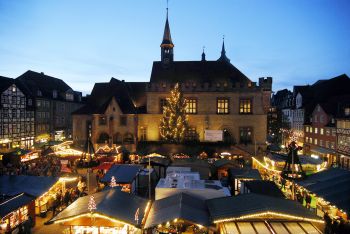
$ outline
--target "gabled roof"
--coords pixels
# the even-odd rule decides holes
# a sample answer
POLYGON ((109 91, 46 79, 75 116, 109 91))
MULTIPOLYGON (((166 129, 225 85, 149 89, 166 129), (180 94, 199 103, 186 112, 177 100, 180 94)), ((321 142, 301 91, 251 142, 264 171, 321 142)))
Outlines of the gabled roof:
POLYGON ((275 214, 282 214, 292 216, 294 216, 293 220, 298 219, 295 217, 300 217, 300 221, 303 218, 315 220, 321 220, 317 215, 308 210, 300 204, 294 201, 285 199, 251 193, 232 197, 226 197, 211 199, 206 201, 209 211, 212 222, 216 223, 219 222, 235 220, 244 220, 257 218, 259 215, 263 216, 269 214, 273 216, 275 215, 279 217, 280 220, 286 219, 287 221, 288 217, 286 216, 279 216, 275 214), (248 217, 251 215, 257 215, 254 217, 248 217))
POLYGON ((130 224, 134 226, 139 226, 139 225, 143 219, 146 206, 147 206, 148 200, 128 193, 122 192, 117 189, 110 189, 105 191, 99 192, 92 195, 87 196, 79 198, 60 213, 57 216, 50 220, 50 222, 58 221, 84 214, 90 214, 90 210, 88 208, 89 201, 91 196, 94 196, 94 200, 96 205, 96 210, 93 210, 93 212, 102 215, 130 224), (139 208, 139 213, 138 217, 139 221, 138 224, 135 218, 135 214, 139 208))
POLYGON ((28 194, 22 193, 14 197, 12 197, 0 203, 0 217, 3 217, 13 211, 17 210, 17 209, 30 203, 30 202, 35 200, 35 197, 27 195, 28 194))
POLYGON ((8 196, 12 196, 17 195, 23 193, 36 197, 40 196, 49 190, 59 179, 58 177, 36 176, 14 175, 4 175, 0 177, 0 193, 8 196))
POLYGON ((178 83, 184 83, 188 81, 192 81, 197 82, 197 85, 201 84, 206 82, 214 85, 217 82, 230 82, 234 84, 237 82, 244 83, 250 82, 249 78, 244 75, 244 74, 231 64, 226 62, 216 61, 176 61, 172 62, 169 66, 163 66, 162 62, 155 61, 153 64, 151 76, 150 81, 152 83, 163 82, 178 83))
POLYGON ((139 165, 129 164, 121 164, 119 165, 113 165, 107 172, 101 180, 103 182, 107 182, 108 184, 111 180, 112 176, 114 176, 116 180, 117 183, 127 184, 128 183, 132 183, 132 182, 143 167, 139 165))
POLYGON ((14 79, 2 76, 0 76, 0 93, 1 93, 9 87, 14 83, 14 79))
POLYGON ((147 219, 145 224, 145 228, 150 228, 158 225, 163 224, 169 221, 173 221, 175 219, 181 219, 195 224, 199 224, 203 226, 209 226, 209 215, 208 210, 204 201, 198 198, 185 193, 180 193, 175 195, 158 200, 154 201, 147 219))
POLYGON ((142 97, 145 91, 145 82, 135 82, 129 83, 113 78, 111 78, 110 82, 99 83, 95 83, 95 84, 90 96, 88 98, 86 105, 72 113, 75 114, 99 114, 104 113, 111 100, 114 98, 118 104, 123 114, 130 114, 137 113, 136 103, 143 104, 142 97), (134 103, 133 96, 137 102, 134 103), (131 92, 138 93, 131 95, 131 92))

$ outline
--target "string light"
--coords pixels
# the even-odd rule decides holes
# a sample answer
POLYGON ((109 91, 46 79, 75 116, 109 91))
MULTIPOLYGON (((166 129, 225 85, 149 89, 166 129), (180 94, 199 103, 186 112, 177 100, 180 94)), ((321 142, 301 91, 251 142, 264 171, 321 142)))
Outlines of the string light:
POLYGON ((255 213, 257 214, 246 215, 238 217, 235 218, 235 217, 224 219, 215 220, 214 223, 219 223, 232 221, 249 219, 254 218, 260 217, 262 216, 266 216, 270 215, 275 216, 286 218, 299 220, 306 221, 321 223, 324 223, 324 221, 319 219, 314 219, 298 216, 291 215, 280 213, 268 211, 267 212, 255 213))

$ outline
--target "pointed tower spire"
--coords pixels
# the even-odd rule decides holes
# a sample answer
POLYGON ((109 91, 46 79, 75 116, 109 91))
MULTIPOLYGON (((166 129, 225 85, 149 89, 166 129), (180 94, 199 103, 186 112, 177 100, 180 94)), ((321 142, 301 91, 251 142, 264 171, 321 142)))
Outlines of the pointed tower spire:
POLYGON ((203 46, 202 59, 201 61, 206 61, 205 55, 206 57, 205 53, 204 49, 205 51, 205 46, 203 46))
POLYGON ((218 61, 228 62, 228 63, 231 61, 229 60, 231 59, 227 58, 226 53, 224 41, 224 37, 226 36, 223 36, 223 40, 221 54, 220 59, 219 57, 218 61))
POLYGON ((171 38, 170 28, 168 18, 168 7, 165 9, 167 10, 166 17, 166 21, 164 30, 163 39, 161 45, 160 44, 161 50, 161 60, 164 64, 168 64, 173 61, 173 51, 174 45, 171 38))

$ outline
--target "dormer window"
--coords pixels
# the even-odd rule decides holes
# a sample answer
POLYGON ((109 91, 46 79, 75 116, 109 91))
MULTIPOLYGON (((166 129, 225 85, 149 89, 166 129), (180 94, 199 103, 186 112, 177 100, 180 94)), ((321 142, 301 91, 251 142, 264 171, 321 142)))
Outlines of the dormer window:
POLYGON ((53 98, 57 98, 57 90, 53 90, 53 98))
POLYGON ((73 101, 74 99, 74 95, 71 93, 66 93, 66 100, 73 101))
POLYGON ((28 105, 31 106, 32 106, 32 99, 28 99, 28 105))
POLYGON ((16 86, 14 86, 16 85, 12 86, 12 92, 16 92, 16 86))
POLYGON ((348 108, 344 108, 344 115, 346 116, 350 116, 350 107, 346 107, 348 108))
POLYGON ((39 90, 37 90, 37 96, 42 96, 42 92, 39 90))

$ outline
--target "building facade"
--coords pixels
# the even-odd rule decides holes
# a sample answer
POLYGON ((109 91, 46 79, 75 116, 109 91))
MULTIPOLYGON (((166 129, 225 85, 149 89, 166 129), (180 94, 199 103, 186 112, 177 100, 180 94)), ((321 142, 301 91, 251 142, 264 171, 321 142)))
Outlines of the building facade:
POLYGON ((350 170, 350 98, 346 104, 346 105, 342 106, 342 108, 340 108, 340 114, 337 119, 336 132, 337 130, 337 146, 338 160, 340 167, 345 169, 350 170))
POLYGON ((71 87, 66 84, 63 80, 40 73, 29 70, 15 80, 28 90, 27 92, 33 97, 33 105, 35 105, 35 136, 38 140, 49 137, 50 139, 55 140, 72 139, 72 120, 71 113, 83 105, 82 100, 81 92, 74 91, 71 87))
POLYGON ((336 164, 337 159, 336 154, 336 140, 337 142, 336 134, 336 130, 335 117, 329 107, 330 103, 324 104, 317 104, 311 116, 310 121, 306 122, 304 126, 304 139, 304 152, 305 154, 318 156, 327 159, 328 165, 336 164))
POLYGON ((73 137, 75 141, 82 143, 90 136, 96 147, 100 144, 135 144, 140 141, 154 142, 162 140, 159 131, 160 121, 162 117, 163 107, 166 103, 166 98, 170 96, 170 91, 178 82, 187 104, 186 112, 189 117, 189 127, 185 137, 187 141, 210 141, 206 136, 206 130, 219 130, 222 134, 222 141, 231 144, 237 143, 246 145, 259 144, 265 144, 267 129, 267 113, 270 107, 270 101, 272 81, 272 77, 260 78, 258 83, 252 81, 230 63, 227 57, 224 42, 222 46, 221 55, 218 60, 208 61, 203 50, 201 61, 174 61, 174 46, 171 36, 169 22, 167 16, 161 48, 161 61, 153 62, 151 77, 149 82, 125 82, 113 78, 107 83, 96 83, 86 105, 73 113, 73 137))
POLYGON ((30 96, 26 96, 24 89, 20 88, 20 85, 13 79, 4 77, 0 77, 0 93, 1 97, 0 102, 0 150, 6 151, 12 148, 18 147, 27 148, 34 144, 34 109, 33 102, 30 96))

